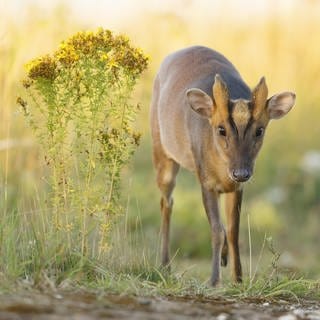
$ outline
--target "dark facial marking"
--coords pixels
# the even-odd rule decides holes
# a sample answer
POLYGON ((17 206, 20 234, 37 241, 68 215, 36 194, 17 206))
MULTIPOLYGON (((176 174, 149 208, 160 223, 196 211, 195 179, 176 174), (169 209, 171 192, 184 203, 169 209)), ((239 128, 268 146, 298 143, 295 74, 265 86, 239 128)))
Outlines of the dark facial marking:
POLYGON ((230 125, 230 126, 233 130, 233 131, 237 137, 239 136, 238 129, 231 114, 229 113, 228 121, 230 125))
POLYGON ((232 101, 232 105, 229 109, 229 121, 232 127, 237 135, 238 138, 241 135, 243 139, 244 137, 249 124, 251 125, 250 121, 252 117, 252 112, 249 103, 249 101, 242 99, 237 99, 239 100, 232 101))
POLYGON ((246 127, 244 131, 244 137, 245 137, 248 131, 254 122, 254 119, 252 115, 251 116, 246 127))

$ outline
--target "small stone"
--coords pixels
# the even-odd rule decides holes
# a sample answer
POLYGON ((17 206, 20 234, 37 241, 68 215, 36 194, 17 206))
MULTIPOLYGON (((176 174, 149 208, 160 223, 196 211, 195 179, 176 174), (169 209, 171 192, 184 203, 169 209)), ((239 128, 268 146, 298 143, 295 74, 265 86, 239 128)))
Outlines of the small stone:
POLYGON ((216 319, 219 320, 227 320, 229 316, 229 315, 225 313, 222 313, 218 315, 216 319))
POLYGON ((291 314, 288 314, 281 316, 277 319, 280 320, 297 320, 297 317, 295 315, 291 314))
POLYGON ((151 303, 151 300, 145 299, 139 299, 138 301, 140 305, 144 306, 148 306, 151 305, 152 301, 151 303))
POLYGON ((268 302, 266 302, 261 305, 265 307, 266 307, 270 305, 270 303, 268 302))
POLYGON ((302 318, 305 316, 305 311, 302 309, 296 309, 292 311, 294 315, 295 315, 302 318))

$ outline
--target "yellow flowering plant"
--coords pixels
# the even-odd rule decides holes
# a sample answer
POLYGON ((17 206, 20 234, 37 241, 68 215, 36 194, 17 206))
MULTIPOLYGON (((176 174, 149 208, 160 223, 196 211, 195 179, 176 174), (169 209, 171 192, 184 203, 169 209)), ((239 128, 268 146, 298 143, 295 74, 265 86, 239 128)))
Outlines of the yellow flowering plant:
POLYGON ((120 175, 122 167, 127 163, 139 143, 140 134, 132 128, 139 106, 130 103, 130 97, 137 80, 148 64, 148 59, 140 49, 133 47, 127 37, 120 35, 115 35, 109 30, 99 29, 95 32, 79 32, 61 44, 57 51, 50 55, 46 55, 36 59, 27 64, 27 77, 23 81, 26 97, 17 99, 29 123, 39 139, 44 150, 46 162, 53 171, 50 182, 51 192, 50 200, 54 227, 62 232, 73 232, 78 235, 70 246, 74 247, 78 243, 82 255, 88 249, 89 239, 97 241, 100 255, 107 246, 105 242, 110 229, 111 217, 120 211, 119 200, 120 175))

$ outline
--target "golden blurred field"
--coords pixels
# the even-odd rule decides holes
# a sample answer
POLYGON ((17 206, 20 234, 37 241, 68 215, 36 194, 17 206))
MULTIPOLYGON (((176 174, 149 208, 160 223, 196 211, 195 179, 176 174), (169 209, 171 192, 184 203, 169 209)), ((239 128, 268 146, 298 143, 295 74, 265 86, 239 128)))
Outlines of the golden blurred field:
MULTIPOLYGON (((248 84, 253 88, 262 76, 266 77, 270 95, 286 90, 295 91, 297 96, 296 106, 285 119, 271 123, 261 152, 256 165, 255 178, 247 186, 242 218, 241 251, 248 255, 248 214, 253 240, 253 253, 258 254, 265 236, 273 238, 276 247, 282 255, 279 262, 284 267, 298 269, 313 277, 319 277, 320 209, 320 111, 318 105, 320 101, 319 81, 320 69, 320 4, 316 1, 293 2, 288 11, 273 10, 271 4, 264 15, 242 17, 232 10, 232 3, 226 2, 226 7, 220 6, 221 12, 210 19, 208 13, 203 20, 199 12, 194 16, 179 14, 180 9, 183 14, 184 2, 180 2, 177 11, 142 11, 131 19, 121 21, 115 31, 124 32, 151 57, 150 66, 138 85, 134 99, 141 102, 143 107, 136 125, 143 134, 142 143, 135 157, 133 165, 124 173, 123 200, 128 212, 129 229, 143 233, 141 246, 152 252, 157 246, 157 235, 159 227, 159 197, 152 170, 148 113, 153 78, 161 61, 168 53, 186 46, 197 44, 209 46, 221 52, 232 61, 248 84)), ((27 14, 18 19, 1 11, 0 52, 0 176, 1 199, 0 210, 24 215, 42 209, 37 206, 46 186, 44 162, 37 143, 19 111, 16 100, 22 88, 20 82, 24 73, 24 64, 34 57, 54 50, 62 40, 79 30, 97 28, 96 21, 84 22, 69 13, 66 3, 45 14, 35 6, 27 8, 27 14)), ((173 252, 177 252, 177 258, 198 258, 210 260, 210 240, 209 229, 202 207, 200 193, 196 180, 189 173, 181 172, 175 193, 175 203, 172 228, 173 252)), ((111 28, 106 20, 102 27, 111 28)))

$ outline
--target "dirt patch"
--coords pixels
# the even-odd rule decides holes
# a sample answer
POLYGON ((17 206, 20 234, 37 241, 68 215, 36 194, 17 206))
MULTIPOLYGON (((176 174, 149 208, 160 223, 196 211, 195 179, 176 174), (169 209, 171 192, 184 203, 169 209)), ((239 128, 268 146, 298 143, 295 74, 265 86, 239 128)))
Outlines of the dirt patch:
POLYGON ((0 295, 0 320, 19 320, 23 319, 42 320, 85 320, 108 319, 158 320, 171 319, 175 320, 192 319, 242 320, 270 319, 291 320, 320 320, 320 307, 319 302, 306 301, 301 304, 291 304, 285 301, 271 302, 261 302, 254 300, 240 301, 217 298, 182 297, 136 297, 124 295, 99 295, 83 293, 76 294, 66 293, 45 294, 32 293, 20 295, 0 295))

